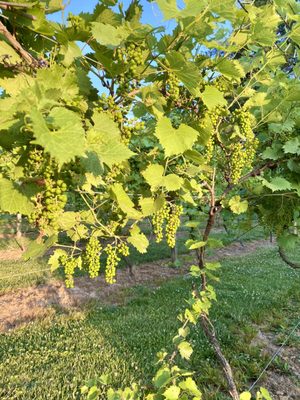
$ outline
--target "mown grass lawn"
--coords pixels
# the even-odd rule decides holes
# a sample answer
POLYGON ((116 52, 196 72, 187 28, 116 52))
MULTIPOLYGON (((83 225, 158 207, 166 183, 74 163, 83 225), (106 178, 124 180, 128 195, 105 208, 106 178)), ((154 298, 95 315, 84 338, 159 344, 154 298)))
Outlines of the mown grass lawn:
MULTIPOLYGON (((147 384, 155 370, 155 354, 162 348, 171 349, 171 341, 179 325, 176 317, 182 308, 191 288, 192 279, 181 277, 164 284, 155 290, 142 287, 133 288, 128 298, 134 298, 124 307, 104 307, 96 304, 87 310, 68 314, 57 314, 55 318, 30 323, 27 326, 0 336, 0 398, 5 400, 22 399, 79 399, 79 388, 89 379, 107 373, 111 375, 114 385, 121 386, 137 381, 147 384)), ((257 325, 271 327, 288 331, 295 321, 300 302, 300 274, 288 268, 278 257, 274 249, 258 250, 254 255, 227 260, 223 265, 220 275, 221 281, 215 284, 218 300, 210 316, 216 321, 217 332, 220 338, 223 349, 233 365, 240 388, 246 388, 248 383, 257 377, 266 360, 261 358, 259 349, 249 345, 255 335, 257 325)), ((200 328, 196 326, 192 334, 194 350, 190 367, 196 371, 196 377, 206 393, 210 390, 210 395, 205 395, 205 399, 224 399, 224 381, 213 353, 205 339, 200 328)))

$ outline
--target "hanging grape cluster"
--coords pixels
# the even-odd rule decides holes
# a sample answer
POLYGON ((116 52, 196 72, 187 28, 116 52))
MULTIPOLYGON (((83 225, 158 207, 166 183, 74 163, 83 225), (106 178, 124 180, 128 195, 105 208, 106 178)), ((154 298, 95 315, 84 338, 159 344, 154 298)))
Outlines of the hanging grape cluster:
POLYGON ((242 138, 238 142, 234 142, 230 144, 229 148, 231 156, 230 159, 230 164, 231 178, 233 183, 237 183, 239 180, 245 168, 251 168, 258 144, 258 141, 253 132, 251 125, 251 114, 245 108, 241 108, 233 111, 233 117, 234 123, 238 125, 242 138))
POLYGON ((61 256, 59 260, 61 265, 64 269, 65 277, 65 283, 67 288, 73 288, 74 286, 74 273, 76 268, 82 269, 81 268, 82 264, 82 260, 81 257, 76 258, 65 254, 61 256))
POLYGON ((95 278, 99 275, 100 265, 100 253, 102 248, 100 243, 96 236, 91 236, 89 240, 86 247, 85 254, 85 262, 90 278, 95 278))
POLYGON ((65 182, 61 179, 57 179, 57 176, 59 176, 58 169, 56 162, 52 159, 40 149, 32 149, 29 153, 28 158, 24 167, 24 173, 26 177, 34 178, 38 185, 44 188, 30 199, 35 203, 35 209, 29 218, 29 222, 37 225, 41 230, 45 230, 49 227, 57 231, 58 227, 58 222, 59 216, 66 204, 67 200, 66 192, 67 186, 65 182))
POLYGON ((180 217, 183 211, 183 207, 181 205, 177 205, 172 203, 165 203, 165 205, 153 215, 152 220, 153 230, 156 237, 156 241, 157 243, 161 242, 164 236, 164 225, 166 225, 165 230, 165 234, 167 242, 170 248, 174 248, 176 240, 176 234, 178 229, 180 225, 180 217))
POLYGON ((166 90, 169 96, 169 99, 175 102, 178 101, 178 100, 180 96, 180 86, 179 84, 180 82, 176 76, 173 72, 168 72, 165 84, 166 84, 166 90))
POLYGON ((174 248, 176 243, 176 234, 178 229, 180 225, 180 217, 183 212, 183 206, 170 203, 168 205, 168 217, 166 225, 166 237, 167 243, 169 247, 174 248))
POLYGON ((106 264, 105 275, 106 282, 112 284, 116 282, 116 271, 118 264, 121 260, 120 256, 122 255, 125 257, 129 255, 129 249, 126 243, 122 242, 121 243, 113 245, 114 244, 108 244, 105 249, 107 256, 106 264))
POLYGON ((115 54, 116 60, 126 67, 125 73, 120 74, 119 79, 119 86, 116 94, 120 94, 125 93, 133 89, 136 84, 134 81, 137 75, 139 66, 143 65, 144 59, 143 52, 144 48, 142 44, 130 43, 126 46, 117 48, 115 54))

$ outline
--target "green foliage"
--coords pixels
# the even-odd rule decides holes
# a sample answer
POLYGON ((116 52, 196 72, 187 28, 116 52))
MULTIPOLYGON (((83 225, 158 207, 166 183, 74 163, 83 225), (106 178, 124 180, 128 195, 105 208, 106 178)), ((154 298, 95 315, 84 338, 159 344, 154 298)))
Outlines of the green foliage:
MULTIPOLYGON (((29 247, 26 258, 38 256, 52 243, 67 235, 70 244, 68 251, 54 253, 50 260, 51 269, 63 268, 68 286, 73 286, 73 275, 77 269, 87 269, 93 278, 100 272, 97 257, 102 250, 106 256, 106 282, 115 283, 116 269, 121 258, 129 255, 129 243, 143 255, 148 249, 148 239, 139 227, 148 217, 152 220, 156 241, 160 242, 165 234, 169 246, 174 249, 181 213, 192 208, 207 218, 207 228, 201 238, 191 237, 188 247, 204 254, 205 247, 214 246, 208 239, 212 216, 224 209, 233 219, 246 212, 250 219, 257 214, 262 225, 275 231, 283 242, 297 222, 299 207, 299 73, 299 27, 297 21, 299 5, 276 1, 271 4, 252 4, 227 0, 187 1, 183 9, 178 8, 176 1, 157 0, 165 19, 174 19, 176 26, 172 33, 142 23, 142 6, 134 0, 125 11, 122 4, 112 0, 103 1, 92 13, 69 14, 67 24, 57 24, 47 19, 46 15, 64 7, 62 1, 43 2, 29 1, 13 6, 1 5, 0 78, 0 108, 0 211, 12 214, 19 212, 25 215, 38 232, 38 240, 29 247), (279 220, 274 222, 274 207, 284 196, 289 200, 278 210, 279 220), (101 85, 100 94, 95 90, 89 78, 92 73, 101 85), (87 55, 78 47, 78 41, 90 47, 87 55)), ((214 298, 213 288, 206 286, 199 298, 192 300, 183 317, 194 325, 201 313, 207 313, 214 298)), ((185 398, 192 395, 187 386, 174 384, 159 394, 168 399, 185 398)), ((120 392, 110 392, 109 398, 136 396, 135 388, 128 388, 120 392)), ((183 357, 189 358, 191 348, 182 340, 179 350, 183 357)), ((180 372, 172 370, 174 380, 179 379, 180 372)), ((91 399, 98 392, 91 385, 91 399)))

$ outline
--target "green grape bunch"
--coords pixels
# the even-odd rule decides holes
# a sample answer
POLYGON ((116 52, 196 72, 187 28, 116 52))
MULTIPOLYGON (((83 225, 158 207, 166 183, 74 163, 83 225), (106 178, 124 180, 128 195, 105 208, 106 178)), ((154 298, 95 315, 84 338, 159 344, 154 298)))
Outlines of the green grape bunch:
POLYGON ((93 236, 91 236, 87 244, 85 251, 85 257, 84 259, 90 278, 95 278, 99 275, 100 267, 100 255, 102 248, 102 247, 97 237, 93 236))
POLYGON ((254 133, 252 129, 252 117, 250 113, 245 108, 241 108, 234 111, 233 114, 234 123, 238 125, 240 133, 243 138, 236 142, 234 142, 229 145, 230 155, 230 164, 231 180, 235 185, 239 180, 242 175, 244 170, 251 167, 254 159, 259 142, 254 133))
POLYGON ((116 61, 120 62, 125 67, 125 71, 119 75, 119 86, 116 94, 120 94, 128 92, 133 89, 136 85, 135 81, 138 73, 139 67, 143 65, 144 61, 144 57, 143 53, 146 47, 142 44, 134 43, 129 43, 124 47, 120 47, 116 49, 115 55, 116 61))
POLYGON ((105 278, 107 283, 112 284, 116 282, 116 270, 118 265, 121 260, 121 256, 127 257, 129 254, 129 248, 127 244, 123 242, 122 242, 118 244, 108 244, 105 249, 107 256, 105 272, 105 278))
POLYGON ((74 277, 75 269, 77 268, 81 269, 82 261, 81 257, 76 258, 68 255, 64 253, 59 259, 61 265, 64 269, 65 279, 65 283, 67 288, 73 288, 74 286, 74 277))
POLYGON ((176 76, 173 72, 168 72, 165 83, 166 87, 166 90, 169 96, 169 99, 175 102, 176 102, 179 100, 180 94, 180 82, 176 76))
POLYGON ((46 172, 45 187, 44 191, 33 197, 32 199, 36 206, 33 214, 29 218, 29 223, 35 223, 41 230, 45 230, 49 227, 55 230, 59 229, 58 223, 59 217, 65 206, 67 201, 67 197, 65 193, 67 189, 66 183, 61 180, 55 180, 49 177, 50 172, 46 172))
POLYGON ((166 226, 166 237, 167 243, 170 248, 174 248, 176 243, 176 234, 178 229, 180 225, 180 217, 183 213, 183 209, 182 205, 177 205, 169 202, 168 207, 168 216, 166 226))
POLYGON ((180 217, 183 212, 183 208, 181 205, 177 205, 172 203, 165 203, 163 207, 154 214, 152 218, 152 222, 154 233, 156 237, 156 243, 161 242, 164 236, 164 224, 165 226, 165 234, 167 242, 170 248, 175 248, 176 238, 176 234, 178 229, 180 225, 180 217))
POLYGON ((166 205, 166 203, 162 208, 155 213, 154 214, 152 218, 152 223, 153 229, 156 239, 156 243, 160 243, 163 239, 164 235, 164 225, 165 221, 168 217, 168 209, 166 205))

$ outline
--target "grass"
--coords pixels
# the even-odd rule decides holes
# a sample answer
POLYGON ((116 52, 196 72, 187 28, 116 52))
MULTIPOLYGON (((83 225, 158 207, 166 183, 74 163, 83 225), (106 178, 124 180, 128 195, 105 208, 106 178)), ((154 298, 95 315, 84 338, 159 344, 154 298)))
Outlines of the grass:
MULTIPOLYGON (((172 346, 171 341, 179 325, 177 315, 183 307, 192 285, 191 278, 181 277, 163 284, 160 288, 154 289, 139 287, 132 289, 129 298, 133 299, 124 307, 102 307, 96 304, 85 311, 57 315, 53 318, 34 322, 17 330, 1 335, 0 342, 0 398, 4 400, 25 399, 32 400, 79 399, 79 388, 89 379, 107 373, 111 375, 114 385, 121 386, 137 381, 148 383, 155 370, 154 362, 156 353, 163 348, 170 350, 172 346)), ((250 344, 256 333, 255 325, 259 325, 276 330, 286 330, 295 322, 300 303, 300 288, 299 273, 288 268, 277 256, 275 250, 267 249, 246 257, 226 260, 220 273, 220 282, 215 285, 219 302, 213 306, 211 317, 216 323, 216 329, 223 348, 232 363, 240 388, 245 388, 249 382, 256 378, 267 361, 260 356, 260 350, 250 344)), ((205 399, 224 399, 224 382, 213 353, 205 339, 200 328, 196 327, 192 331, 191 339, 195 350, 192 359, 190 367, 197 372, 196 377, 205 393, 205 399)))

